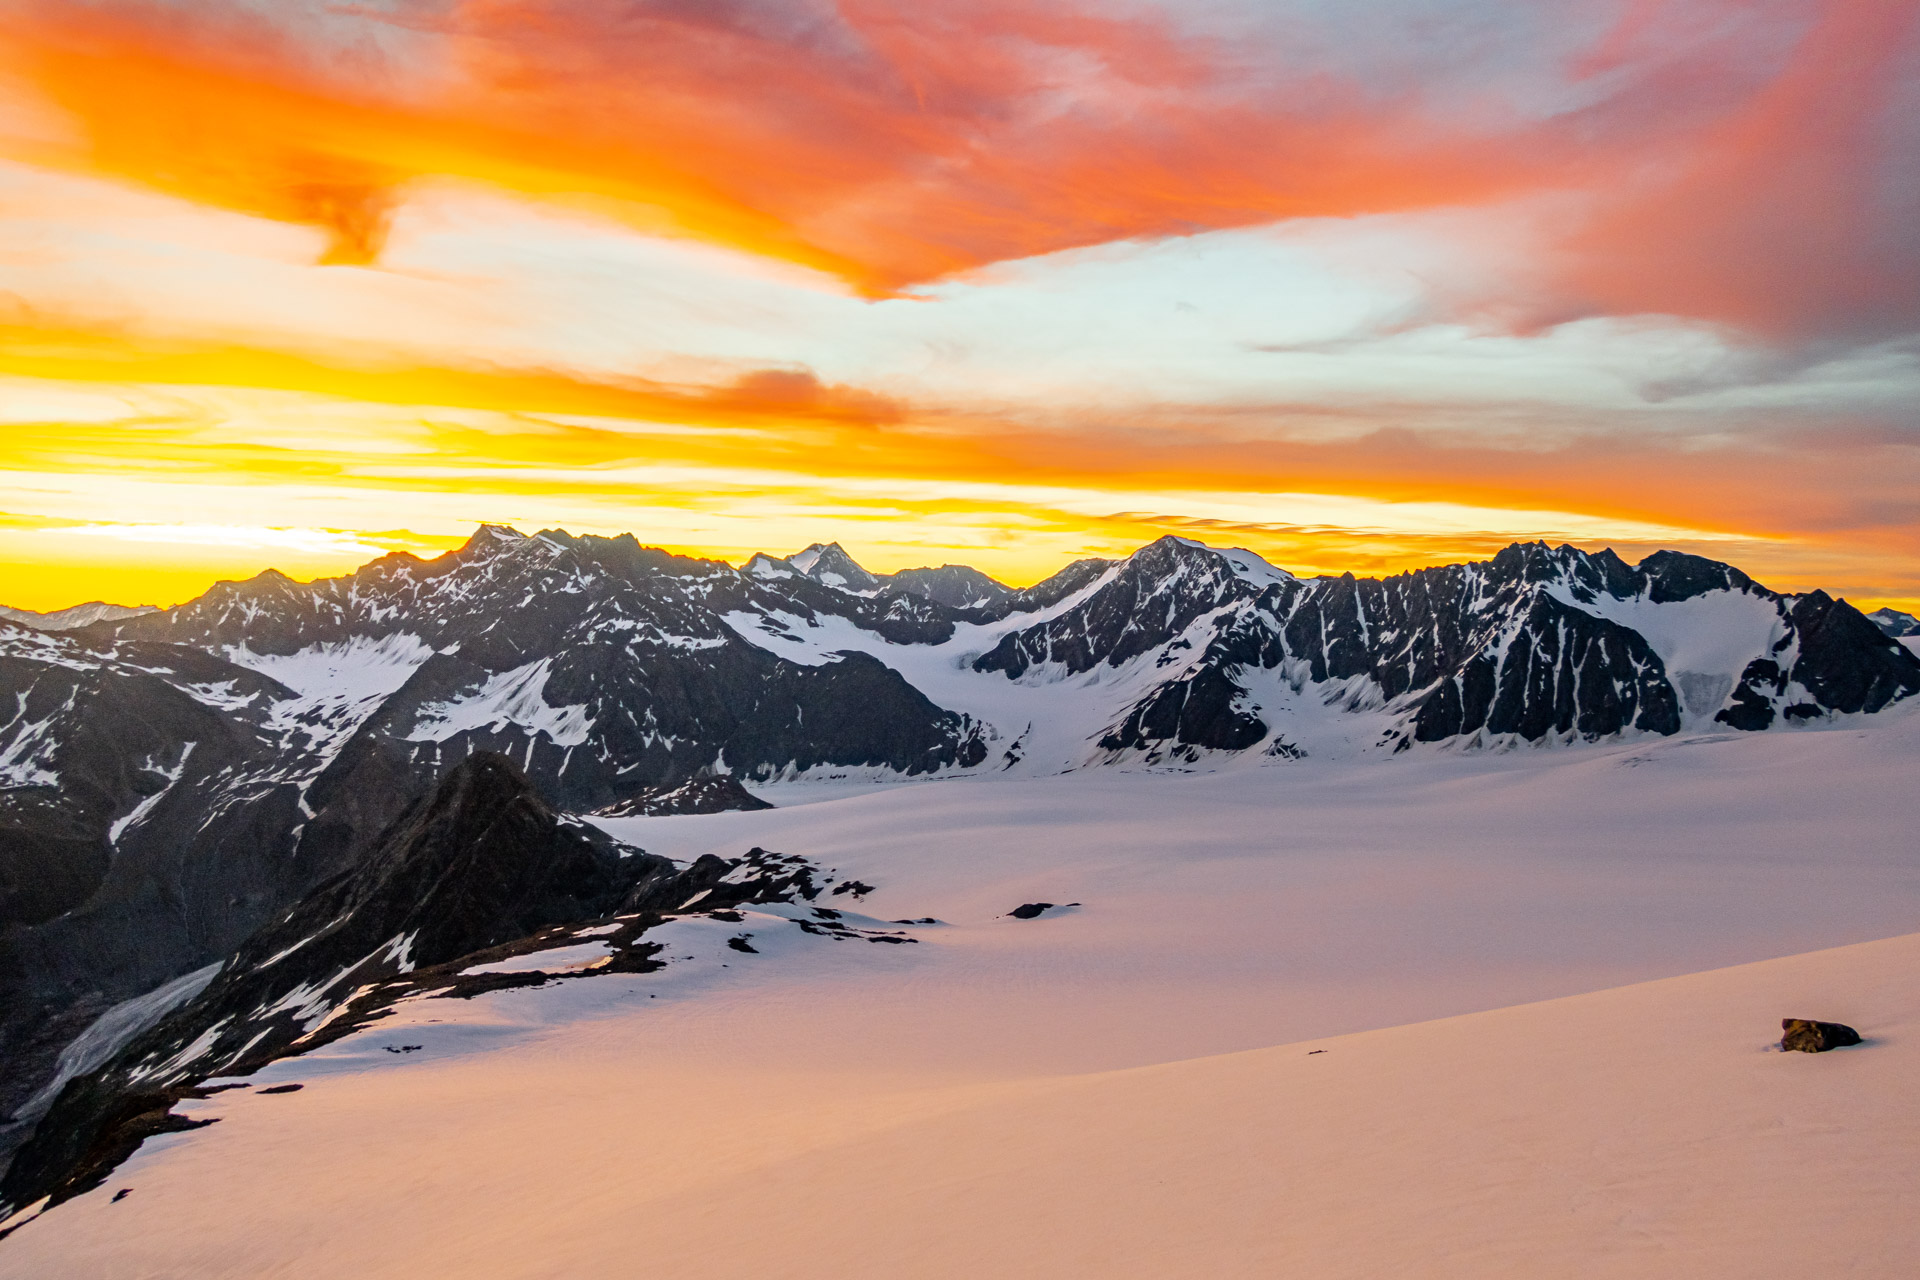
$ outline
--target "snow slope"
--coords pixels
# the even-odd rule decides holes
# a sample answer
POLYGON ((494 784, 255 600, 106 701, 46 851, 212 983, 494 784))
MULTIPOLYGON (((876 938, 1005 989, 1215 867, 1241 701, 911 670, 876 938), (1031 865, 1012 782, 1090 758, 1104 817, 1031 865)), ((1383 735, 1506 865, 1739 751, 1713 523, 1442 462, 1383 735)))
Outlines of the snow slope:
POLYGON ((1816 1243, 1837 1271, 1898 1275, 1920 1242, 1915 1226, 1920 939, 1920 917, 1919 796, 1911 784, 1920 717, 1898 710, 1866 729, 1663 740, 1575 753, 1441 754, 1208 775, 1118 774, 922 783, 764 812, 606 821, 610 829, 675 858, 760 844, 812 857, 872 890, 820 899, 858 928, 896 928, 910 943, 814 936, 772 908, 670 925, 665 970, 401 1005, 393 1018, 189 1107, 215 1126, 152 1141, 105 1184, 0 1241, 0 1276, 573 1276, 642 1268, 651 1276, 1751 1275, 1816 1243), (1765 1052, 1784 1015, 1847 1020, 1871 1043, 1819 1058, 1765 1052), (1010 909, 1039 901, 1080 906, 1018 921, 1010 909))
POLYGON ((1164 1277, 1173 1275, 1747 1277, 1814 1247, 1835 1273, 1899 1276, 1920 1250, 1920 1171, 1911 1158, 1920 1127, 1909 1084, 1920 1065, 1920 934, 1442 1021, 1125 1071, 1015 1081, 943 1083, 736 1073, 620 1077, 604 1055, 525 1054, 492 1070, 421 1060, 314 1078, 294 1097, 224 1094, 196 1109, 224 1122, 135 1157, 109 1185, 132 1190, 120 1204, 102 1189, 31 1225, 0 1249, 0 1275, 395 1276, 535 1277, 621 1273, 641 1246, 648 1276, 1164 1277), (1782 1010, 1850 1019, 1868 1034, 1865 1046, 1814 1057, 1771 1048, 1782 1010))

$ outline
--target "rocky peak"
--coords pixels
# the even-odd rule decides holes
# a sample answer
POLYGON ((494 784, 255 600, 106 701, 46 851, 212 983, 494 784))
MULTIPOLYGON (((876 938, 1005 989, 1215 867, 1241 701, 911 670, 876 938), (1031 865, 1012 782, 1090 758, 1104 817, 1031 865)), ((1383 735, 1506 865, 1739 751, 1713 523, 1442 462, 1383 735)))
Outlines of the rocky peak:
POLYGON ((907 569, 888 576, 887 584, 896 590, 928 599, 951 608, 962 609, 999 606, 1013 599, 1018 592, 984 573, 968 566, 948 564, 937 568, 927 567, 907 569))
POLYGON ((1300 583, 1247 552, 1224 553, 1188 539, 1168 535, 1148 545, 1091 580, 1100 585, 1076 607, 1054 618, 1008 635, 973 664, 976 671, 999 671, 1017 679, 1033 666, 1057 663, 1064 675, 1077 675, 1103 663, 1115 667, 1152 650, 1176 642, 1203 617, 1235 602, 1250 602, 1275 589, 1298 589, 1300 583))
POLYGON ((869 591, 881 586, 881 580, 860 566, 837 542, 823 544, 816 543, 787 559, 787 563, 800 572, 824 585, 855 591, 869 591))
POLYGON ((790 561, 762 553, 756 553, 739 569, 742 574, 755 579, 768 579, 797 576, 800 572, 790 561))
POLYGON ((1655 552, 1643 559, 1637 567, 1639 577, 1644 580, 1646 596, 1656 604, 1683 601, 1717 590, 1766 592, 1746 574, 1728 564, 1689 554, 1664 550, 1655 552))
POLYGON ((1871 621, 1886 635, 1896 638, 1920 635, 1920 620, 1912 614, 1896 610, 1890 607, 1884 607, 1863 615, 1871 621))
POLYGON ((460 553, 477 552, 482 553, 497 550, 502 546, 515 546, 531 541, 529 537, 510 526, 484 523, 477 527, 473 535, 458 549, 460 553))

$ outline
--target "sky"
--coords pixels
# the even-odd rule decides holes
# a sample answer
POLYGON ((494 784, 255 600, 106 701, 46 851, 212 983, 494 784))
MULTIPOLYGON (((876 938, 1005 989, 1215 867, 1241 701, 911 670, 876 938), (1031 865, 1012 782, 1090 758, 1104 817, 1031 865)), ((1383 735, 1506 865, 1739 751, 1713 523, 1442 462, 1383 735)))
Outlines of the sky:
POLYGON ((1865 607, 1920 605, 1920 4, 1912 0, 1380 0, 837 0, 0 0, 0 603, 45 610, 93 599, 167 605, 271 566, 301 578, 341 572, 392 549, 437 555, 486 522, 608 533, 730 561, 836 539, 873 570, 962 561, 1024 585, 1083 555, 1118 555, 1168 532, 1255 550, 1296 573, 1394 573, 1540 538, 1639 556, 1669 546, 1737 563, 1776 590, 1827 589, 1865 607))

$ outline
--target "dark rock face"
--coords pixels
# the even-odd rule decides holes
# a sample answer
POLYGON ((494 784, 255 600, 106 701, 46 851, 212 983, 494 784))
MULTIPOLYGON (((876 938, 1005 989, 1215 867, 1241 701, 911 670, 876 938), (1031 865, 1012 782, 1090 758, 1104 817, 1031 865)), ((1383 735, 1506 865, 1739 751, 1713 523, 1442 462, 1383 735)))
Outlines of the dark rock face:
MULTIPOLYGON (((1267 725, 1239 707, 1243 692, 1220 666, 1207 666, 1186 677, 1164 685, 1131 709, 1125 720, 1101 739, 1100 746, 1108 751, 1147 751, 1170 740, 1178 747, 1236 752, 1256 745, 1267 737, 1267 725)), ((1185 757, 1197 759, 1197 751, 1185 757)))
POLYGON ((1836 1048, 1857 1045, 1862 1042, 1858 1033, 1852 1028, 1843 1024, 1792 1018, 1782 1020, 1783 1036, 1781 1042, 1782 1050, 1816 1053, 1836 1048))
POLYGON ((625 858, 596 828, 561 823, 510 761, 494 754, 476 754, 450 770, 443 782, 384 834, 376 848, 355 867, 311 892, 289 916, 256 934, 235 958, 235 984, 256 974, 269 990, 310 984, 389 945, 415 966, 431 965, 567 920, 591 918, 613 909, 631 888, 636 872, 666 869, 664 861, 637 854, 625 858), (270 960, 290 947, 299 948, 282 961, 270 960))
POLYGON ((1774 644, 1772 655, 1755 659, 1745 668, 1727 706, 1715 718, 1740 730, 1762 730, 1773 724, 1777 716, 1800 720, 1830 713, 1875 712, 1920 690, 1920 659, 1846 603, 1817 591, 1797 598, 1783 598, 1784 635, 1774 644))
POLYGON ((1013 600, 1019 593, 978 570, 962 565, 944 565, 937 568, 917 568, 900 571, 883 579, 889 589, 921 597, 952 609, 963 610, 1004 606, 1013 600))
POLYGON ((1143 549, 1118 567, 1096 593, 1074 610, 1028 629, 1008 633, 996 647, 975 661, 974 670, 1020 677, 1036 666, 1055 664, 1064 675, 1077 675, 1103 663, 1114 667, 1168 643, 1237 592, 1233 571, 1216 553, 1169 536, 1143 549))
POLYGON ((1599 738, 1630 730, 1672 735, 1683 726, 1682 700, 1663 661, 1639 632, 1607 615, 1616 608, 1688 602, 1715 592, 1750 600, 1778 617, 1774 656, 1758 655, 1722 700, 1716 719, 1738 729, 1764 729, 1776 719, 1877 710, 1920 691, 1920 661, 1850 607, 1819 592, 1796 598, 1770 592, 1730 565, 1663 551, 1632 567, 1611 553, 1515 544, 1484 564, 1445 566, 1375 581, 1344 576, 1304 582, 1276 572, 1247 572, 1226 554, 1170 537, 1093 576, 1086 600, 1032 627, 1010 631, 973 666, 1019 679, 1037 671, 1064 678, 1154 654, 1169 676, 1114 723, 1099 745, 1109 750, 1146 753, 1148 759, 1193 759, 1200 750, 1242 750, 1268 739, 1270 728, 1249 688, 1252 671, 1286 670, 1296 691, 1312 684, 1361 681, 1343 695, 1351 707, 1404 707, 1400 745, 1488 734, 1525 740, 1599 738))
MULTIPOLYGON (((271 679, 196 648, 140 642, 99 644, 83 633, 34 635, 0 630, 0 697, 24 712, 0 727, 0 757, 17 766, 0 779, 0 1080, 0 1106, 11 1112, 50 1077, 57 1052, 94 1014, 231 952, 250 932, 352 858, 418 791, 413 778, 381 780, 339 758, 345 787, 308 786, 327 760, 307 745, 312 726, 281 722, 274 713, 293 693, 271 679)), ((0 1125, 0 1158, 19 1140, 18 1128, 0 1125)))
MULTIPOLYGON (((556 817, 509 760, 482 753, 463 762, 384 833, 360 864, 317 887, 284 916, 248 938, 204 992, 134 1040, 98 1070, 68 1083, 0 1184, 0 1199, 17 1207, 52 1192, 84 1190, 73 1178, 123 1157, 152 1127, 147 1122, 213 1074, 242 1074, 360 1024, 339 1016, 383 983, 476 956, 560 925, 593 921, 621 911, 636 936, 664 913, 698 902, 703 911, 820 892, 806 864, 756 849, 739 861, 706 856, 684 871, 665 859, 617 846, 597 829, 556 817)), ((524 984, 528 977, 508 974, 475 987, 524 984)))
POLYGON ((225 769, 268 758, 270 746, 247 725, 200 702, 180 686, 224 680, 237 687, 262 689, 272 682, 204 654, 135 652, 120 660, 95 657, 71 642, 48 637, 37 643, 17 643, 0 652, 0 701, 16 713, 0 731, 0 745, 11 768, 0 792, 0 923, 38 924, 75 907, 103 885, 117 843, 139 839, 140 828, 166 816, 156 812, 182 782, 190 790, 225 769), (139 810, 142 821, 115 829, 114 819, 139 810), (155 665, 167 656, 176 659, 164 673, 155 665))
POLYGON ((1440 683, 1421 705, 1413 736, 1419 741, 1435 741, 1480 730, 1534 740, 1552 734, 1599 738, 1630 727, 1669 735, 1680 727, 1679 703, 1659 659, 1637 633, 1567 605, 1546 594, 1534 594, 1501 658, 1482 652, 1440 683))
MULTIPOLYGON (((61 1045, 100 1011, 229 952, 252 930, 320 878, 295 855, 301 841, 300 752, 268 709, 291 692, 264 676, 194 648, 131 643, 98 648, 78 634, 41 635, 0 627, 0 696, 22 712, 0 727, 0 758, 12 766, 0 780, 0 1080, 0 1104, 11 1112, 48 1078, 61 1045)), ((0 1126, 0 1157, 18 1140, 16 1128, 0 1126)))
POLYGON ((1913 677, 1913 653, 1889 638, 1854 609, 1818 590, 1796 600, 1790 614, 1793 635, 1798 640, 1798 653, 1788 677, 1806 689, 1822 709, 1847 713, 1879 711, 1897 698, 1920 690, 1913 677))
POLYGON ((1606 571, 1612 595, 1630 595, 1644 581, 1646 597, 1657 603, 1676 602, 1694 598, 1712 591, 1749 591, 1757 586, 1748 576, 1732 566, 1700 557, 1672 551, 1657 551, 1646 558, 1636 570, 1631 570, 1610 553, 1606 571))

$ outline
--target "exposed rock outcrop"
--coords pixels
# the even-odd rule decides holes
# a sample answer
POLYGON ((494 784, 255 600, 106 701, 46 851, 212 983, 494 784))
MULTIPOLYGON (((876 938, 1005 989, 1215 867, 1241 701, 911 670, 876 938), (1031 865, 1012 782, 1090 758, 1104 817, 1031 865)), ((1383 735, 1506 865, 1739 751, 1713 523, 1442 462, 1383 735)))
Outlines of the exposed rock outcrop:
POLYGON ((1787 1018, 1782 1021, 1783 1035, 1780 1044, 1781 1050, 1814 1053, 1861 1044, 1863 1039, 1853 1028, 1843 1024, 1796 1018, 1787 1018))
MULTIPOLYGON (((363 862, 317 887, 286 915, 250 937, 206 988, 98 1068, 69 1082, 0 1182, 0 1201, 16 1207, 44 1197, 77 1194, 157 1127, 155 1117, 214 1075, 246 1075, 278 1057, 308 1049, 363 1025, 398 998, 436 984, 454 985, 468 959, 493 959, 560 926, 616 917, 619 926, 604 935, 627 972, 652 966, 650 946, 633 944, 668 911, 720 909, 819 894, 810 863, 757 849, 737 861, 705 856, 689 867, 615 844, 599 830, 555 815, 511 761, 483 753, 463 762, 386 831, 363 862)), ((545 980, 535 973, 467 983, 470 991, 545 980)))

